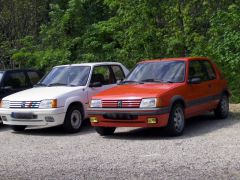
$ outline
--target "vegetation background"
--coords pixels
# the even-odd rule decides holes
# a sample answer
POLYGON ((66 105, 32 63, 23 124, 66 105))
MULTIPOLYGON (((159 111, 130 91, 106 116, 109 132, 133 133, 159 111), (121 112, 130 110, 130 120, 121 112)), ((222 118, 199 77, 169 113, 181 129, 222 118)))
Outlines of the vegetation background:
POLYGON ((54 65, 61 64, 83 62, 108 61, 118 61, 123 63, 131 69, 137 61, 144 59, 167 57, 198 56, 206 56, 210 57, 219 65, 229 82, 232 94, 232 102, 240 102, 240 0, 123 0, 0 0, 0 59, 2 64, 9 64, 18 62, 23 67, 33 67, 47 71, 54 65))

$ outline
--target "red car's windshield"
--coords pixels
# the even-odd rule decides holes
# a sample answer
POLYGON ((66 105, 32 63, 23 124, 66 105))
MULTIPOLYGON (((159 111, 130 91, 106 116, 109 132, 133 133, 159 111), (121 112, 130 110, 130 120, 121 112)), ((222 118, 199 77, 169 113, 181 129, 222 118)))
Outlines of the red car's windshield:
POLYGON ((162 82, 179 83, 184 81, 185 79, 185 62, 183 61, 161 61, 157 62, 153 62, 141 63, 137 65, 134 69, 123 82, 162 82))

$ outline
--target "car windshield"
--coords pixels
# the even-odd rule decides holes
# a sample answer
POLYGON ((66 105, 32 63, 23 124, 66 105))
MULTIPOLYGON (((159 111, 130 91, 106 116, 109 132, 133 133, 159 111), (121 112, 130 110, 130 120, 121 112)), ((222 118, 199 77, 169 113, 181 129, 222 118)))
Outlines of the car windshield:
POLYGON ((89 66, 64 66, 60 67, 56 67, 51 70, 37 85, 38 86, 82 86, 86 85, 90 72, 91 67, 89 66))
POLYGON ((178 61, 175 60, 171 61, 164 61, 152 62, 142 63, 138 64, 123 82, 124 83, 138 83, 150 82, 171 83, 176 83, 183 82, 185 78, 185 62, 183 61, 178 61))

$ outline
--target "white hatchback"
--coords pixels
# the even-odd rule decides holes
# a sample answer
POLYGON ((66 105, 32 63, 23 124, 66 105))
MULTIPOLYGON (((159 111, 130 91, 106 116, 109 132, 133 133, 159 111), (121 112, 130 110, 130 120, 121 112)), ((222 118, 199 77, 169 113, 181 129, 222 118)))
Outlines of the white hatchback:
POLYGON ((63 125, 64 130, 68 132, 78 132, 82 124, 82 121, 88 117, 86 109, 91 98, 95 94, 112 87, 115 86, 117 81, 124 79, 129 72, 126 67, 119 63, 111 62, 103 62, 101 63, 89 63, 66 65, 56 66, 33 88, 13 94, 2 99, 1 104, 0 113, 3 123, 11 126, 14 131, 23 131, 28 126, 41 126, 48 127, 52 126, 63 125))

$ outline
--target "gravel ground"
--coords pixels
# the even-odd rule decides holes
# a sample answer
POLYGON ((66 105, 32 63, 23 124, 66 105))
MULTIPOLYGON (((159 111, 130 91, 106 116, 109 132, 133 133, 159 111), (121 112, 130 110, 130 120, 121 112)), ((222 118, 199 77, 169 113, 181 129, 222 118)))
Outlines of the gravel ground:
POLYGON ((126 128, 119 128, 113 137, 100 137, 89 125, 85 125, 80 133, 74 134, 66 134, 62 133, 60 128, 36 129, 30 129, 20 133, 16 133, 4 126, 0 128, 0 179, 107 179, 240 179, 240 112, 240 105, 231 105, 231 112, 229 118, 224 120, 219 120, 215 119, 210 115, 206 115, 191 119, 187 123, 185 132, 183 136, 175 138, 165 136, 160 129, 126 128))

